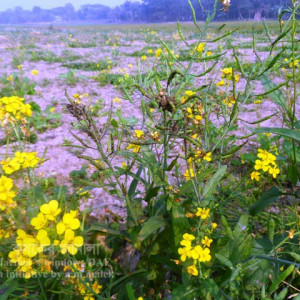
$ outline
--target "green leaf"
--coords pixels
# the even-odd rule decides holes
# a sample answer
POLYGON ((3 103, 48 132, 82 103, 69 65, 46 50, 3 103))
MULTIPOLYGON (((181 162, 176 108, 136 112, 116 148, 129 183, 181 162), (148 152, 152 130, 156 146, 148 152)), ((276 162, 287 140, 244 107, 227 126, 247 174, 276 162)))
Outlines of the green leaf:
POLYGON ((115 119, 111 119, 111 124, 114 128, 118 128, 118 123, 115 119))
POLYGON ((128 300, 135 300, 136 298, 134 294, 134 291, 130 283, 127 283, 126 286, 126 290, 128 298, 128 300))
POLYGON ((207 198, 211 197, 216 188, 217 184, 220 182, 221 178, 225 175, 227 168, 227 166, 221 166, 218 170, 204 187, 203 196, 203 197, 207 197, 207 198))
POLYGON ((283 38, 287 35, 292 28, 291 26, 290 28, 278 36, 272 44, 272 48, 274 48, 275 45, 283 38))
POLYGON ((1 296, 0 294, 0 299, 3 300, 7 300, 11 293, 13 293, 18 287, 18 281, 13 279, 8 279, 5 283, 0 286, 1 296))
POLYGON ((300 262, 300 255, 294 252, 288 252, 288 254, 292 256, 296 261, 300 262))
POLYGON ((234 266, 233 268, 233 265, 229 259, 222 255, 218 253, 215 254, 216 257, 219 261, 230 269, 233 270, 234 266))
POLYGON ((233 239, 233 233, 225 217, 222 214, 221 218, 221 222, 224 227, 225 230, 227 234, 230 239, 233 239))
POLYGON ((267 95, 273 92, 274 92, 279 89, 283 86, 285 86, 288 82, 289 84, 290 79, 282 83, 279 83, 281 84, 275 86, 270 90, 269 90, 264 93, 258 94, 254 96, 256 97, 262 97, 267 95))
POLYGON ((267 127, 263 127, 261 128, 256 128, 254 131, 257 133, 271 133, 286 137, 293 139, 298 142, 300 142, 300 132, 298 131, 286 128, 267 127))
POLYGON ((286 288, 282 290, 278 295, 274 297, 274 300, 282 300, 286 299, 286 296, 288 292, 289 288, 286 288))
POLYGON ((245 232, 247 229, 249 217, 248 215, 242 215, 239 220, 233 232, 233 235, 235 239, 239 239, 243 232, 245 232))
POLYGON ((274 187, 273 187, 268 190, 268 191, 264 193, 261 197, 255 204, 250 207, 249 211, 250 215, 255 216, 262 212, 267 206, 276 201, 280 195, 282 195, 281 191, 278 188, 274 187))
POLYGON ((151 187, 147 192, 145 198, 145 202, 149 202, 152 198, 157 196, 159 191, 162 188, 159 186, 157 187, 151 187))
POLYGON ((128 194, 130 198, 133 197, 135 191, 139 180, 139 178, 143 169, 143 166, 140 166, 136 174, 134 175, 136 175, 135 179, 133 179, 130 185, 128 192, 128 194))
POLYGON ((166 225, 165 221, 162 216, 152 216, 154 217, 150 217, 144 224, 140 232, 138 238, 141 242, 157 230, 166 225))
POLYGON ((280 106, 286 110, 286 107, 285 98, 281 90, 280 91, 280 86, 276 86, 268 77, 267 75, 261 75, 260 78, 262 84, 266 92, 273 91, 270 93, 269 94, 271 98, 276 104, 280 106))
POLYGON ((187 300, 194 299, 194 298, 196 295, 197 288, 194 288, 190 286, 182 285, 177 285, 175 289, 172 290, 172 295, 171 299, 176 300, 180 300, 184 299, 187 300))
POLYGON ((167 171, 171 171, 177 162, 177 161, 179 157, 178 155, 169 165, 167 168, 167 171))
POLYGON ((274 238, 274 234, 276 225, 274 219, 272 218, 271 217, 268 221, 268 236, 269 240, 273 243, 274 238))
POLYGON ((185 216, 183 209, 180 205, 173 205, 172 208, 172 224, 174 240, 175 246, 177 247, 182 239, 182 235, 190 229, 190 225, 186 217, 185 216))
POLYGON ((295 267, 294 265, 290 265, 286 270, 282 272, 279 276, 273 283, 270 287, 269 292, 271 294, 276 291, 280 283, 283 281, 294 271, 295 267))
POLYGON ((286 49, 282 49, 272 60, 267 66, 258 76, 259 77, 261 76, 273 67, 279 59, 282 54, 285 50, 286 49))
POLYGON ((114 235, 121 236, 125 236, 130 237, 126 234, 125 230, 124 232, 122 231, 116 230, 111 228, 105 224, 98 223, 93 225, 87 230, 87 232, 94 231, 98 231, 109 234, 114 235))
POLYGON ((290 164, 288 168, 288 177, 291 181, 294 187, 295 185, 296 187, 297 181, 298 183, 299 174, 298 167, 296 165, 292 164, 290 164))

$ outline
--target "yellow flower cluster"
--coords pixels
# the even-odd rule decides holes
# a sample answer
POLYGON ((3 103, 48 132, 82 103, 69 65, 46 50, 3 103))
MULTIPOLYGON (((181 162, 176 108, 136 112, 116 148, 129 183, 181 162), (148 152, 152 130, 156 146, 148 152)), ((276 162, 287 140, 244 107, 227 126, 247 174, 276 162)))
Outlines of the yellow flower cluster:
POLYGON ((89 96, 89 94, 87 93, 83 93, 85 94, 73 94, 73 98, 75 99, 75 103, 79 104, 83 103, 81 101, 81 99, 86 98, 90 97, 89 96))
MULTIPOLYGON (((42 256, 43 248, 52 244, 59 247, 62 254, 70 253, 71 255, 75 255, 78 250, 76 249, 83 245, 83 238, 80 236, 75 236, 74 230, 78 229, 80 226, 80 221, 76 218, 77 214, 77 211, 70 211, 70 213, 65 213, 60 222, 56 222, 61 210, 57 200, 51 200, 48 204, 43 204, 40 208, 40 212, 31 220, 31 224, 37 232, 35 236, 31 235, 20 229, 17 230, 17 234, 16 243, 18 247, 17 249, 10 252, 9 257, 12 263, 18 263, 18 271, 23 272, 26 279, 36 274, 36 268, 40 263, 40 258, 37 256, 42 256), (53 237, 53 242, 51 243, 48 233, 52 239, 53 237), (37 258, 34 261, 33 258, 37 258)), ((48 263, 47 266, 51 269, 48 263)))
MULTIPOLYGON (((194 167, 193 166, 193 159, 194 158, 190 157, 187 162, 188 168, 183 175, 187 181, 195 177, 194 167)), ((196 157, 196 162, 201 162, 201 160, 204 160, 208 162, 212 161, 212 153, 210 152, 205 153, 201 150, 199 150, 196 152, 195 159, 196 157)))
POLYGON ((12 208, 16 206, 16 204, 14 200, 13 199, 16 195, 16 193, 12 190, 13 188, 13 180, 2 175, 0 178, 0 210, 4 210, 7 208, 12 208))
POLYGON ((228 107, 232 107, 235 103, 236 102, 234 98, 234 97, 231 96, 226 99, 223 99, 223 104, 227 105, 228 107))
POLYGON ((185 91, 184 95, 181 99, 181 103, 185 103, 188 99, 196 94, 196 92, 190 90, 186 90, 188 91, 185 91))
POLYGON ((189 158, 187 162, 188 162, 188 168, 183 175, 187 181, 190 180, 190 179, 195 177, 195 175, 193 167, 193 162, 192 158, 189 158))
POLYGON ((198 207, 197 209, 196 216, 200 217, 203 220, 207 219, 208 217, 209 219, 210 214, 210 210, 208 207, 207 209, 198 207))
POLYGON ((251 180, 255 180, 259 182, 261 173, 257 171, 260 171, 267 172, 274 177, 275 179, 280 172, 280 171, 277 165, 276 160, 276 156, 266 150, 260 149, 258 149, 258 152, 257 157, 260 158, 256 160, 255 163, 254 169, 256 170, 251 173, 251 180))
POLYGON ((193 123, 197 125, 202 119, 203 111, 203 107, 200 105, 195 105, 191 104, 190 107, 186 108, 186 111, 187 117, 193 121, 193 123))
POLYGON ((200 43, 196 46, 194 48, 191 53, 191 55, 194 55, 195 52, 199 53, 197 54, 202 54, 205 48, 205 46, 206 44, 202 42, 203 43, 200 43))
POLYGON ((81 277, 71 274, 74 272, 84 272, 86 267, 84 261, 80 261, 78 262, 64 267, 63 271, 67 273, 63 284, 66 284, 71 283, 74 287, 79 295, 85 297, 82 299, 87 300, 92 300, 96 299, 92 296, 95 294, 100 294, 103 286, 101 285, 96 281, 92 282, 94 283, 87 282, 87 278, 84 276, 79 276, 81 277), (85 281, 85 284, 82 283, 82 281, 85 281), (94 293, 91 292, 92 289, 94 293))
POLYGON ((172 58, 176 58, 175 59, 179 57, 179 54, 175 55, 175 53, 172 49, 170 52, 165 48, 163 49, 160 48, 156 50, 155 53, 156 58, 160 59, 160 57, 161 57, 163 53, 165 53, 165 57, 168 59, 172 57, 172 58))
POLYGON ((10 237, 10 233, 5 230, 1 229, 0 230, 0 239, 1 241, 4 237, 5 239, 10 237))
POLYGON ((220 81, 215 85, 220 86, 224 86, 225 84, 229 86, 233 79, 233 76, 235 82, 239 82, 240 80, 240 76, 238 74, 234 74, 234 76, 233 75, 233 69, 232 67, 228 67, 228 68, 221 69, 222 74, 221 77, 221 81, 220 81))
POLYGON ((194 276, 198 276, 198 271, 195 265, 197 262, 209 262, 211 259, 210 250, 209 248, 212 241, 212 239, 209 239, 206 235, 201 241, 201 242, 203 246, 199 245, 192 246, 192 242, 196 239, 195 236, 187 233, 185 233, 180 243, 182 247, 178 249, 178 252, 180 256, 180 260, 184 263, 187 259, 191 259, 193 262, 193 264, 187 268, 188 272, 194 276))
POLYGON ((155 54, 158 59, 162 54, 163 50, 162 52, 162 48, 161 50, 160 48, 156 50, 155 54))
POLYGON ((39 74, 38 70, 32 70, 31 73, 33 76, 38 75, 39 74))
POLYGON ((17 270, 24 273, 24 277, 27 279, 36 274, 36 270, 33 269, 33 263, 32 258, 33 258, 43 251, 44 247, 50 245, 50 240, 47 231, 42 229, 38 231, 36 237, 28 234, 24 231, 18 228, 17 233, 16 243, 18 247, 17 249, 10 252, 9 254, 10 262, 19 264, 17 270))
POLYGON ((85 287, 85 285, 81 283, 79 283, 78 288, 80 294, 85 298, 82 299, 87 300, 95 300, 92 293, 87 289, 86 286, 90 288, 91 289, 92 289, 95 294, 99 294, 100 293, 102 289, 102 285, 100 285, 96 280, 92 285, 88 282, 87 282, 85 287))
POLYGON ((286 58, 285 57, 284 62, 289 63, 289 67, 291 68, 300 66, 299 65, 299 60, 289 61, 290 60, 286 58))
POLYGON ((198 150, 195 155, 197 161, 201 161, 201 159, 206 160, 204 161, 211 162, 212 160, 212 153, 210 152, 205 153, 201 150, 198 150))
POLYGON ((40 158, 37 156, 37 152, 21 152, 17 151, 14 156, 13 158, 8 158, 4 161, 1 161, 0 163, 2 166, 3 171, 7 174, 11 174, 21 169, 22 168, 35 168, 38 163, 40 162, 40 158))
MULTIPOLYGON (((138 144, 134 144, 132 143, 128 145, 127 150, 131 150, 132 148, 132 152, 135 153, 139 152, 139 151, 141 147, 142 146, 138 144)), ((134 130, 135 133, 134 137, 138 139, 139 140, 143 140, 145 136, 143 131, 141 130, 134 130)))
POLYGON ((209 236, 218 225, 215 223, 211 223, 211 221, 206 219, 210 218, 210 209, 202 208, 198 207, 196 213, 186 213, 186 217, 190 218, 195 217, 200 217, 200 220, 196 221, 201 225, 201 230, 202 232, 199 237, 196 238, 194 235, 186 233, 184 234, 180 243, 181 247, 177 249, 180 256, 181 262, 187 262, 192 264, 187 267, 187 272, 194 276, 198 276, 198 270, 196 266, 197 263, 209 262, 211 260, 210 247, 213 240, 209 236))
POLYGON ((7 124, 8 123, 13 123, 16 121, 20 121, 25 122, 26 118, 32 116, 31 104, 26 104, 24 103, 24 99, 16 96, 12 96, 10 97, 6 97, 0 98, 0 124, 3 126, 7 124))

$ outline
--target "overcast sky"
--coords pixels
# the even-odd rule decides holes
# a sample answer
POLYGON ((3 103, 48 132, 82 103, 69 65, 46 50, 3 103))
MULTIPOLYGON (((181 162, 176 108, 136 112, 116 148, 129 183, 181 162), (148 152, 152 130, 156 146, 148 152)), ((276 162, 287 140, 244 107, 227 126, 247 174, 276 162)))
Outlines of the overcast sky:
POLYGON ((0 11, 2 11, 8 9, 12 9, 17 6, 21 6, 25 9, 29 9, 31 10, 34 6, 38 6, 42 8, 51 8, 59 6, 63 6, 68 3, 72 3, 76 9, 80 7, 81 5, 86 4, 100 4, 107 5, 111 7, 113 7, 121 4, 125 2, 125 0, 49 0, 45 1, 37 0, 0 0, 0 11))

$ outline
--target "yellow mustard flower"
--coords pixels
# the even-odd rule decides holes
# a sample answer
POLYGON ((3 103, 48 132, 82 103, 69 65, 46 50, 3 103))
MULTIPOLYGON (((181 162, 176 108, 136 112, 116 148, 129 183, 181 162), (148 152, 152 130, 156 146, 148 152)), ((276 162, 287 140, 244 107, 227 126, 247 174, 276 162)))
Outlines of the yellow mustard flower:
POLYGON ((288 233, 288 237, 289 239, 293 239, 294 237, 295 229, 291 229, 288 233))
POLYGON ((204 246, 209 247, 210 247, 210 245, 213 241, 213 240, 209 238, 206 236, 205 235, 204 239, 201 240, 201 242, 204 246))
POLYGON ((121 103, 122 101, 122 99, 121 101, 119 97, 115 97, 113 100, 113 103, 121 103))
POLYGON ((58 208, 58 201, 56 200, 52 200, 47 204, 43 204, 40 208, 40 210, 45 216, 48 220, 55 221, 57 215, 60 214, 61 210, 62 209, 58 208))
POLYGON ((56 227, 57 233, 60 235, 64 233, 67 229, 75 230, 79 228, 80 226, 80 222, 78 218, 76 218, 77 213, 76 211, 72 211, 69 213, 64 214, 62 221, 57 224, 56 227))
POLYGON ((187 267, 187 272, 192 275, 194 276, 198 276, 198 271, 195 265, 192 265, 187 267))
POLYGON ((217 83, 216 82, 216 86, 224 86, 225 84, 224 80, 223 79, 217 83))
POLYGON ((42 247, 44 247, 50 245, 50 239, 49 239, 47 231, 43 229, 40 229, 37 234, 36 238, 39 242, 42 247))
POLYGON ((132 148, 132 152, 135 153, 139 152, 139 151, 141 147, 141 145, 131 144, 129 144, 127 148, 127 150, 131 150, 132 148))
POLYGON ((163 51, 162 52, 162 48, 161 50, 160 48, 156 50, 155 54, 158 59, 161 55, 163 51))
POLYGON ((83 237, 79 236, 75 236, 74 231, 73 231, 70 229, 66 229, 64 237, 60 244, 61 252, 62 254, 66 254, 68 251, 71 255, 75 255, 76 254, 78 250, 77 248, 81 247, 83 244, 83 237))
POLYGON ((278 168, 274 167, 270 167, 268 171, 270 175, 272 175, 274 179, 275 179, 280 172, 280 170, 278 168))
POLYGON ((255 171, 253 171, 250 176, 251 176, 251 180, 254 180, 259 181, 260 179, 260 173, 255 171))
POLYGON ((229 107, 232 107, 235 103, 235 101, 234 96, 233 98, 232 96, 228 98, 223 100, 223 103, 229 107))
POLYGON ((205 209, 206 208, 200 208, 198 207, 197 209, 196 216, 198 216, 202 219, 204 220, 209 217, 210 211, 210 209, 209 208, 205 209))
POLYGON ((14 200, 13 199, 16 195, 16 193, 12 190, 13 188, 13 180, 3 175, 0 178, 0 210, 3 210, 7 208, 14 207, 16 204, 14 200))
POLYGON ((32 70, 31 73, 33 76, 38 75, 40 73, 36 70, 32 70))
POLYGON ((34 217, 31 221, 31 225, 37 230, 38 230, 46 226, 47 224, 48 219, 47 219, 43 213, 38 213, 37 217, 34 217))
POLYGON ((196 47, 196 51, 199 53, 202 53, 205 47, 205 43, 199 43, 200 44, 196 47))
POLYGON ((141 130, 134 130, 135 134, 135 137, 139 139, 143 139, 144 137, 144 132, 141 130))
POLYGON ((195 174, 193 168, 188 168, 190 169, 187 169, 183 175, 187 181, 190 180, 190 179, 195 177, 195 174))
POLYGON ((202 158, 205 160, 209 162, 213 159, 211 157, 212 154, 213 153, 209 152, 202 158))

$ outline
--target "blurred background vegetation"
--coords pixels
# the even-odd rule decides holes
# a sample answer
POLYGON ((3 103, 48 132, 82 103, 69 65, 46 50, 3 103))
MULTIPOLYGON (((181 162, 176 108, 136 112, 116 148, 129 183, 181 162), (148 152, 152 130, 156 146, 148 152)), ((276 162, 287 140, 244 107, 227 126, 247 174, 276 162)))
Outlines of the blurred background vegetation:
MULTIPOLYGON (((58 7, 50 9, 46 9, 36 6, 31 10, 24 10, 21 6, 1 12, 0 13, 0 24, 14 23, 49 22, 57 23, 68 22, 87 22, 96 21, 102 23, 121 23, 158 22, 187 21, 192 21, 191 13, 188 1, 180 0, 143 0, 139 1, 126 1, 122 5, 112 8, 101 4, 89 5, 82 5, 79 10, 75 10, 74 6, 70 3, 62 7, 58 7)), ((259 21, 263 19, 272 19, 277 18, 278 12, 290 6, 291 0, 231 0, 230 12, 225 12, 220 8, 214 21, 245 20, 252 20, 259 21)), ((213 0, 201 0, 202 8, 197 5, 198 0, 191 0, 191 2, 197 9, 196 14, 199 21, 204 20, 206 13, 213 10, 213 0)))

